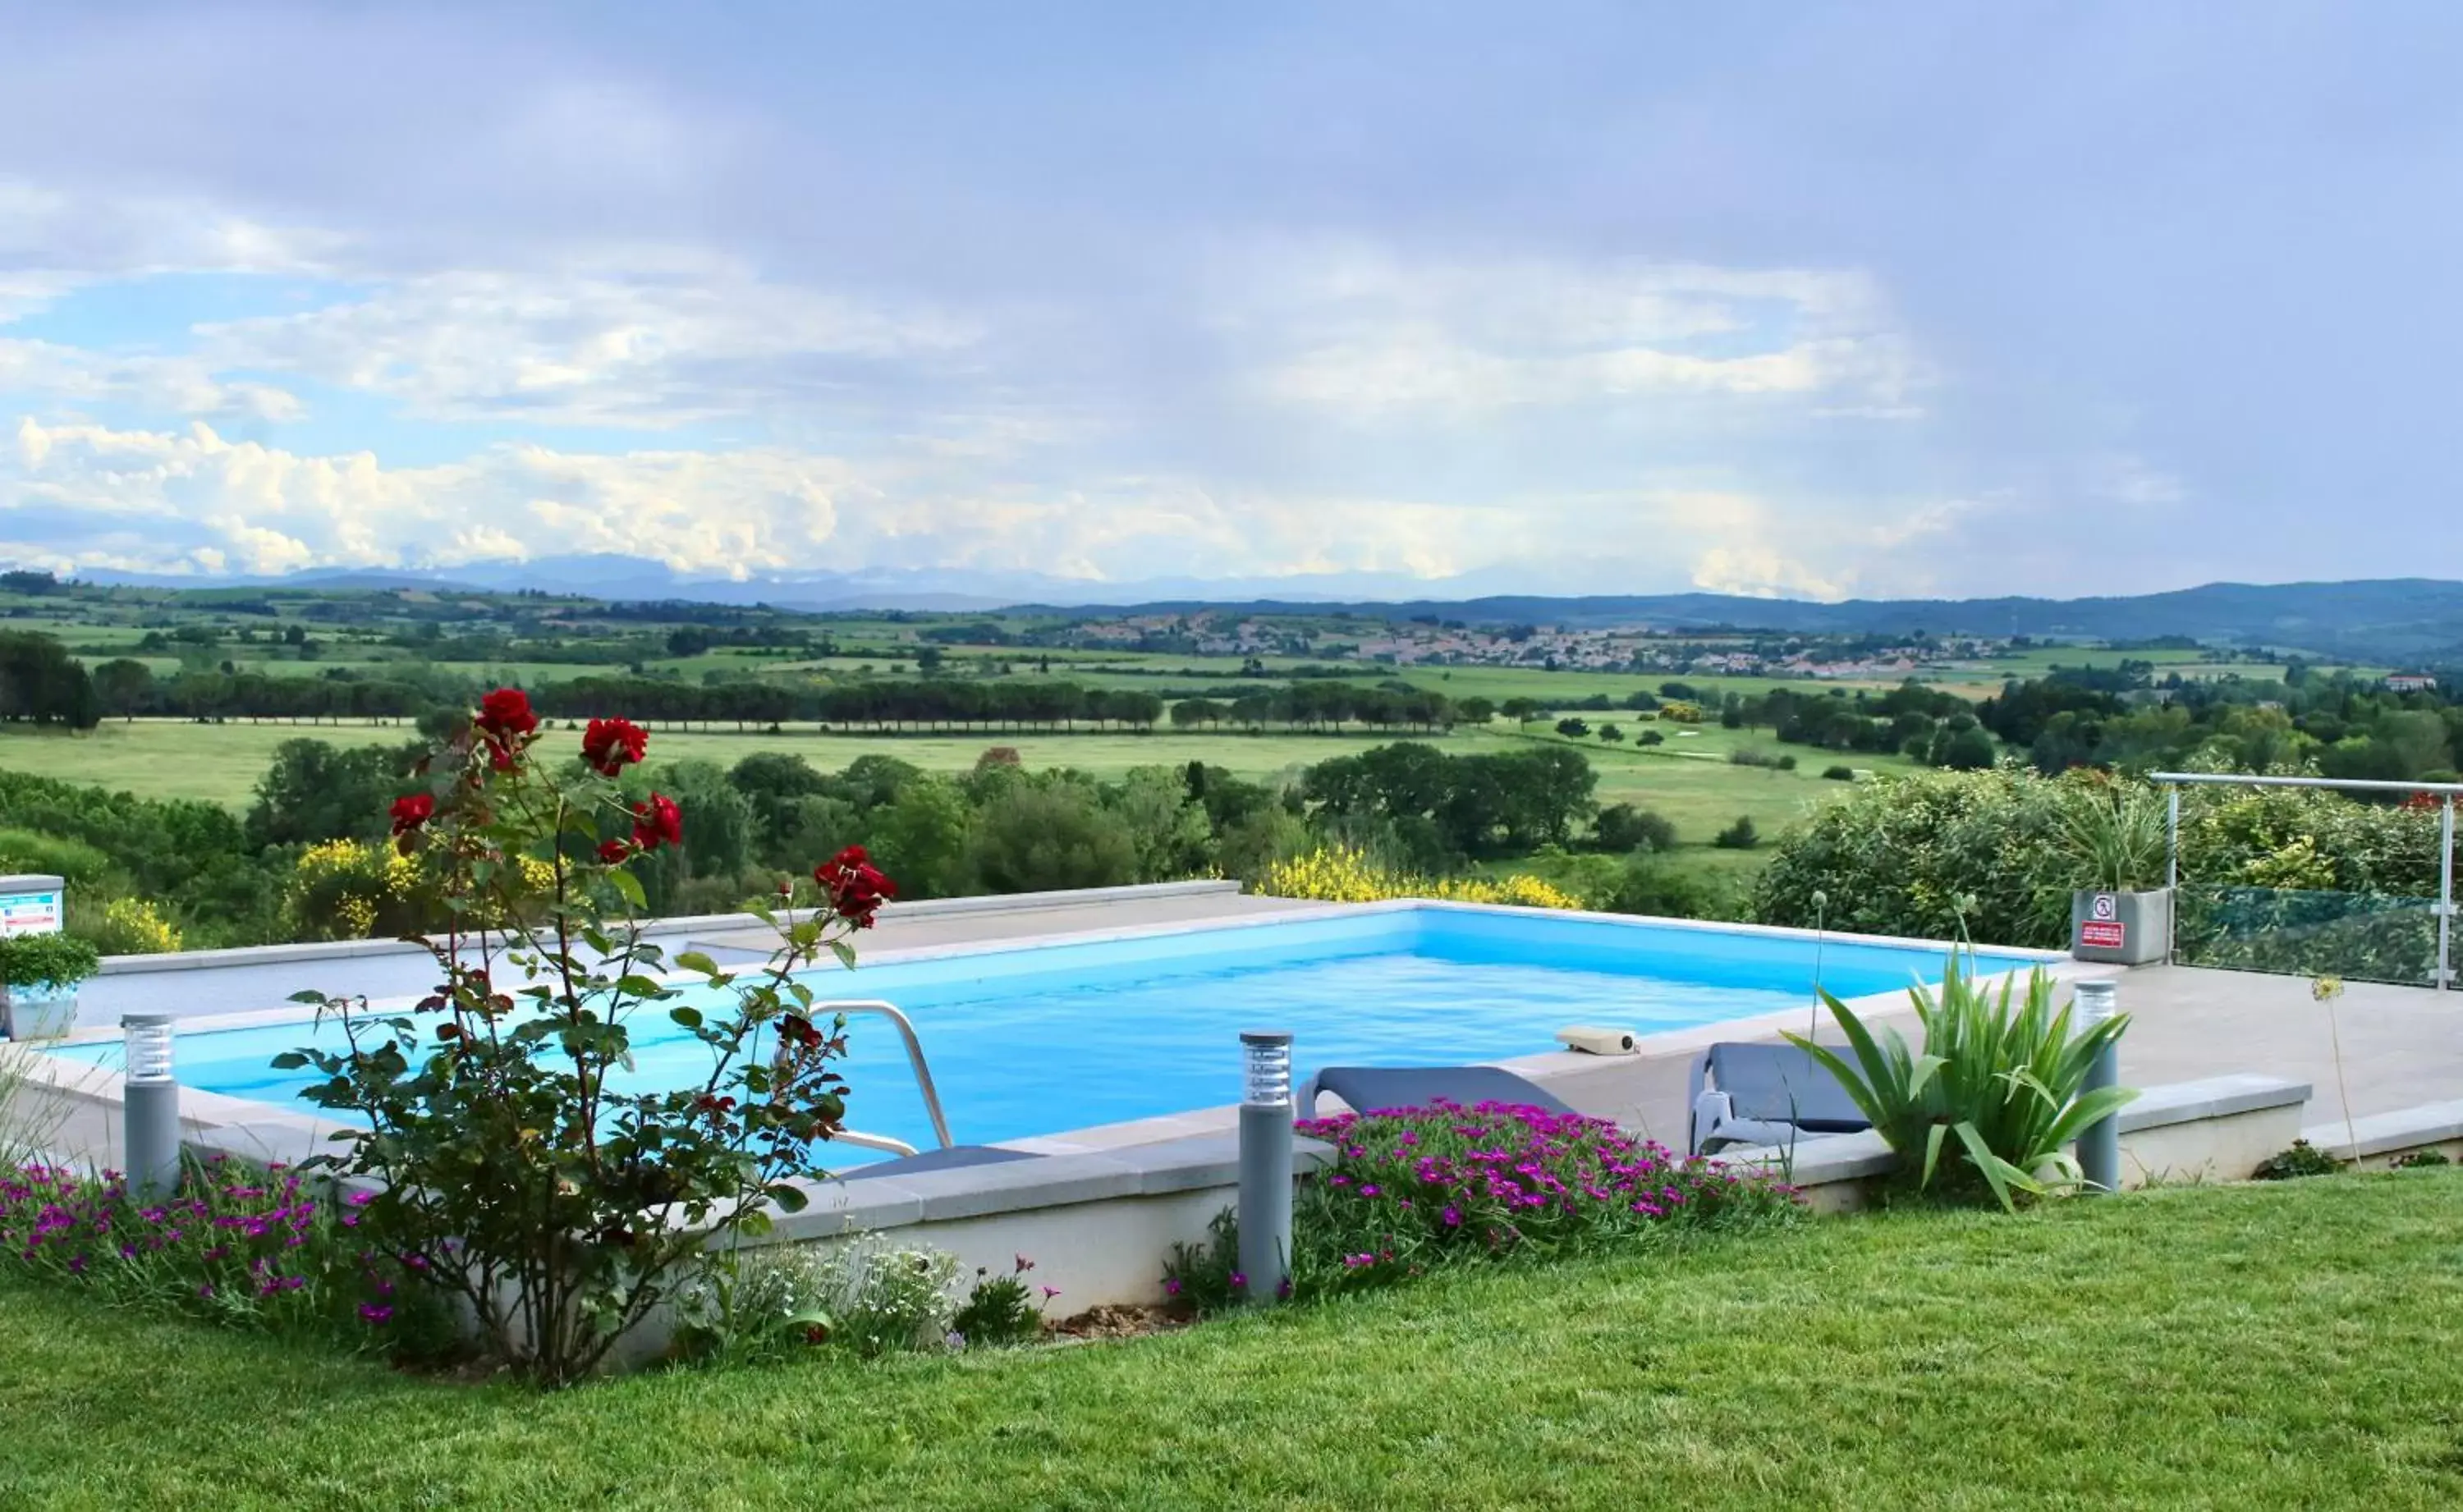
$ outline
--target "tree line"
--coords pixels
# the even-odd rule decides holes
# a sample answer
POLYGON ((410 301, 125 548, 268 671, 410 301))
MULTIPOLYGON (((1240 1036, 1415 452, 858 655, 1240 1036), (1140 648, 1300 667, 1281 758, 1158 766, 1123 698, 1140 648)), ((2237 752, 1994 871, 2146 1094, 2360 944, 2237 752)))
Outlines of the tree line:
MULTIPOLYGON (((1247 691, 1232 699, 1190 698, 1169 702, 1158 693, 1048 680, 870 680, 843 683, 796 679, 721 680, 697 684, 651 677, 586 676, 542 683, 530 694, 543 717, 561 719, 621 716, 653 726, 727 725, 749 729, 801 722, 852 730, 1003 731, 1151 730, 1167 719, 1174 729, 1332 731, 1351 727, 1433 731, 1488 720, 1493 708, 1485 699, 1457 702, 1427 690, 1319 681, 1247 691)), ((461 679, 425 668, 404 676, 355 676, 338 669, 316 678, 187 669, 160 679, 135 659, 106 660, 89 674, 63 657, 51 663, 40 683, 58 722, 86 727, 98 717, 329 722, 411 721, 466 707, 477 689, 461 679)), ((15 685, 0 663, 0 691, 15 685)))

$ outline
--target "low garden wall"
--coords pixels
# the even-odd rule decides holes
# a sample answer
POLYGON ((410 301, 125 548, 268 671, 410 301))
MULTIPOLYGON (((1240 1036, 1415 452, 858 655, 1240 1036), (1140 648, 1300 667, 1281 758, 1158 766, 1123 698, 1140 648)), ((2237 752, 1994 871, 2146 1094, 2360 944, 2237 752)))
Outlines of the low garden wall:
POLYGON ((2363 1170, 2385 1170, 2404 1156, 2429 1151, 2463 1164, 2463 1099, 2421 1105, 2352 1120, 2315 1124, 2301 1130, 2299 1137, 2324 1155, 2363 1170))
MULTIPOLYGON (((2245 1072, 2145 1089, 2119 1115, 2124 1188, 2160 1184, 2247 1179, 2264 1160, 2301 1136, 2300 1118, 2312 1090, 2308 1084, 2245 1072)), ((1793 1148, 1766 1147, 1724 1151, 1711 1158, 1726 1163, 1782 1172, 1815 1211, 1832 1213, 1861 1209, 1898 1167, 1897 1157, 1878 1133, 1808 1139, 1793 1148)))

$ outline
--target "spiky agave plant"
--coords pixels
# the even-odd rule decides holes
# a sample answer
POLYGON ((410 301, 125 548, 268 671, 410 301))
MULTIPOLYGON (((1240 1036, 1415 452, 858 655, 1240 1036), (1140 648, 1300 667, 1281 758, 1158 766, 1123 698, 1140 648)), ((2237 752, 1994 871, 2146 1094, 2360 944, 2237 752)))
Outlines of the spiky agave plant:
POLYGON ((2082 1184, 2082 1177, 2069 1147, 2083 1129, 2111 1114, 2137 1095, 2131 1089, 2082 1090, 2097 1053, 2126 1029, 2126 1014, 2072 1033, 2070 1006, 2054 1007, 2054 982, 2039 968, 2030 973, 2024 996, 2014 1008, 2014 983, 2005 979, 1997 992, 1977 983, 1971 960, 1953 952, 1937 996, 1920 983, 1909 992, 1923 1033, 1923 1049, 1914 1051, 1896 1028, 1883 1025, 1877 1034, 1831 993, 1820 994, 1855 1058, 1792 1034, 1787 1037, 1829 1069, 1903 1161, 1919 1162, 1919 1187, 1931 1185, 1950 1139, 2006 1209, 2015 1209, 2014 1190, 2038 1195, 2082 1184))

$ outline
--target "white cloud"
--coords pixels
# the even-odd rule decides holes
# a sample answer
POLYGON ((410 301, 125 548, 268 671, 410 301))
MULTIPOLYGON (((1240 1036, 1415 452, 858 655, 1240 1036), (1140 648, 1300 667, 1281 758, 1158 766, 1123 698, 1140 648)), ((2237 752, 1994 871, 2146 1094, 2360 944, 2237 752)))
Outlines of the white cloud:
POLYGON ((23 420, 0 460, 0 556, 67 568, 269 572, 309 566, 434 566, 598 551, 649 558, 687 572, 738 576, 817 570, 957 568, 1119 581, 1162 575, 1249 576, 1362 572, 1433 580, 1512 567, 1592 593, 1674 586, 1668 569, 1689 560, 1700 587, 1839 597, 1857 578, 1806 566, 1833 555, 1868 563, 1951 515, 1918 511, 1860 540, 1853 525, 1824 520, 1822 509, 1712 489, 1634 489, 1612 495, 1546 495, 1471 506, 1377 496, 1304 496, 1215 490, 1183 479, 1123 475, 1080 488, 950 485, 928 449, 860 460, 777 448, 576 454, 532 445, 503 445, 446 465, 388 468, 368 453, 316 457, 224 437, 203 422, 174 433, 23 420))
POLYGON ((1284 249, 1243 260, 1218 275, 1235 287, 1217 324, 1257 357, 1256 383, 1271 400, 1370 416, 1421 408, 1468 414, 1528 406, 1574 407, 1664 398, 1821 397, 1827 414, 1908 412, 1907 396, 1930 378, 1870 281, 1855 271, 1762 270, 1612 260, 1595 263, 1529 259, 1417 263, 1357 246, 1284 249))
POLYGON ((950 313, 766 281, 728 259, 646 248, 625 256, 603 255, 587 264, 534 271, 464 270, 401 279, 361 299, 291 315, 207 325, 200 330, 205 356, 217 368, 283 371, 399 400, 412 416, 434 420, 498 420, 664 428, 724 417, 758 416, 847 386, 847 375, 812 364, 929 361, 960 351, 982 335, 980 323, 950 313))
POLYGON ((99 354, 49 342, 0 337, 0 393, 41 394, 54 404, 74 409, 104 402, 141 406, 153 412, 181 416, 226 417, 274 421, 295 419, 302 411, 296 397, 280 388, 261 382, 217 378, 212 365, 196 357, 99 354))

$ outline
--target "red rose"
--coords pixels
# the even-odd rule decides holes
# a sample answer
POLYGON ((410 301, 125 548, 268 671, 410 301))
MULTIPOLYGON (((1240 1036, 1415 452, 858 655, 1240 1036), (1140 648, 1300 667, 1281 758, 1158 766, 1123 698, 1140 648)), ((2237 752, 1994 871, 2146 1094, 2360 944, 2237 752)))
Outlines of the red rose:
POLYGON ((598 857, 603 863, 611 865, 619 864, 625 860, 631 853, 631 846, 623 839, 608 839, 598 847, 598 857))
POLYGON ((393 802, 390 811, 392 833, 399 836, 419 829, 432 817, 435 810, 435 798, 430 794, 423 792, 402 796, 393 802))
POLYGON ((814 878, 825 896, 832 911, 861 928, 872 927, 877 910, 896 894, 896 885, 869 862, 867 853, 861 846, 849 846, 815 870, 814 878))
POLYGON ((615 777, 624 766, 641 762, 646 751, 646 732, 629 721, 619 719, 594 719, 589 722, 582 744, 582 752, 589 765, 605 776, 615 777))
POLYGON ((538 723, 526 693, 514 688, 500 688, 484 695, 474 725, 490 747, 491 764, 497 770, 510 770, 520 743, 534 732, 538 723))
POLYGON ((645 803, 634 806, 635 822, 633 835, 633 845, 642 851, 653 851, 664 845, 682 845, 681 811, 673 800, 661 793, 652 792, 645 803))

